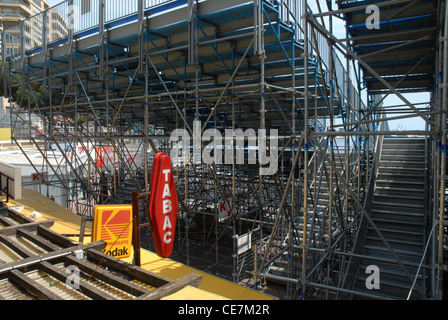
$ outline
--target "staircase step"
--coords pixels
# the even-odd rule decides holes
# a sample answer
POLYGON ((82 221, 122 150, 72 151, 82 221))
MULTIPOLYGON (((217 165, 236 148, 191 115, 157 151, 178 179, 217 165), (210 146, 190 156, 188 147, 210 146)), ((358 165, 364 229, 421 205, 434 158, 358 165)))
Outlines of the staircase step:
POLYGON ((409 173, 392 171, 390 172, 382 172, 380 169, 378 173, 378 178, 387 180, 394 179, 398 179, 404 181, 424 181, 425 175, 423 171, 421 172, 417 172, 409 173))
MULTIPOLYGON (((380 267, 380 288, 368 290, 366 286, 366 281, 369 274, 360 274, 357 280, 357 284, 359 288, 363 288, 359 291, 367 292, 371 294, 375 294, 381 297, 389 299, 394 299, 406 300, 408 296, 412 286, 412 280, 407 277, 405 273, 401 269, 396 271, 386 272, 380 267)), ((412 292, 411 299, 420 299, 420 295, 415 286, 412 292)), ((421 279, 421 275, 416 282, 420 287, 421 279)), ((413 278, 416 275, 410 273, 413 278)))
MULTIPOLYGON (((412 240, 409 240, 409 237, 403 237, 401 238, 397 236, 396 237, 384 236, 385 240, 394 248, 395 246, 399 247, 400 246, 412 246, 419 247, 423 245, 423 242, 421 237, 420 242, 418 239, 412 238, 412 240)), ((366 237, 366 241, 369 243, 379 243, 384 244, 378 234, 371 232, 370 231, 366 237)))
POLYGON ((385 137, 383 141, 384 144, 391 144, 410 145, 414 145, 418 144, 423 145, 425 144, 425 139, 423 138, 411 138, 405 137, 407 138, 391 137, 385 137))
MULTIPOLYGON (((380 268, 380 283, 384 279, 384 284, 389 283, 389 285, 394 284, 401 287, 410 289, 412 285, 411 281, 406 274, 402 268, 397 264, 394 265, 390 264, 381 264, 377 266, 380 268), (392 275, 393 279, 390 279, 392 275), (397 278, 398 280, 393 281, 397 278)), ((416 266, 411 267, 405 266, 406 269, 412 279, 417 275, 418 283, 422 278, 421 269, 418 275, 417 273, 418 267, 416 266)), ((368 265, 369 264, 365 263, 360 266, 361 270, 367 270, 368 265)), ((366 279, 369 274, 363 273, 365 274, 361 273, 359 279, 366 279)))
POLYGON ((421 219, 423 222, 424 214, 424 209, 400 206, 384 205, 372 205, 371 212, 372 216, 379 217, 405 219, 407 218, 415 220, 416 219, 421 219))
MULTIPOLYGON (((423 253, 423 249, 421 245, 419 246, 412 245, 410 246, 400 246, 395 243, 393 245, 386 239, 389 244, 393 250, 395 254, 399 255, 402 254, 410 257, 412 256, 421 259, 422 253, 423 253)), ((390 250, 386 246, 380 239, 380 242, 367 242, 364 247, 365 252, 371 251, 372 252, 391 254, 390 250)))
POLYGON ((381 158, 382 161, 391 161, 412 162, 423 162, 424 164, 425 159, 425 155, 413 154, 412 153, 414 152, 409 152, 412 154, 406 153, 408 154, 398 154, 393 150, 395 149, 390 149, 388 152, 382 153, 381 158))
POLYGON ((414 160, 402 159, 395 157, 394 159, 386 160, 382 161, 382 163, 380 163, 380 167, 401 167, 405 166, 407 167, 422 168, 426 167, 424 161, 414 160))
POLYGON ((375 209, 371 209, 372 220, 380 222, 387 220, 389 220, 391 224, 395 224, 400 223, 401 220, 403 224, 410 224, 419 225, 423 226, 424 222, 424 214, 420 213, 407 213, 406 211, 394 212, 389 211, 385 210, 375 209))
POLYGON ((408 173, 412 175, 415 174, 415 175, 419 174, 423 175, 424 173, 424 168, 415 168, 403 166, 385 166, 383 163, 383 166, 380 162, 379 166, 378 171, 379 174, 386 173, 400 174, 404 174, 408 173))
POLYGON ((411 203, 407 201, 398 201, 400 202, 392 201, 383 202, 385 201, 376 200, 374 197, 373 204, 376 207, 381 207, 383 206, 391 208, 391 209, 395 207, 401 208, 405 208, 418 209, 423 210, 425 206, 424 207, 424 203, 411 203))
POLYGON ((385 225, 389 227, 389 228, 396 227, 398 231, 405 231, 414 229, 419 229, 421 228, 423 232, 423 220, 424 219, 417 219, 422 221, 417 221, 409 219, 385 217, 372 217, 372 219, 377 226, 379 227, 383 225, 385 225))
MULTIPOLYGON (((390 237, 408 237, 406 238, 413 237, 417 238, 419 237, 423 238, 423 234, 421 231, 413 229, 405 228, 399 229, 391 227, 383 226, 378 226, 378 224, 374 221, 375 224, 386 239, 390 237)), ((373 228, 373 227, 369 225, 368 230, 368 232, 376 232, 373 228)))
POLYGON ((424 141, 422 142, 416 141, 418 142, 401 142, 390 140, 384 140, 383 143, 383 148, 391 148, 404 149, 411 148, 420 149, 424 149, 425 145, 424 141))
MULTIPOLYGON (((425 139, 417 138, 401 138, 385 137, 383 141, 383 148, 378 170, 372 205, 370 212, 373 221, 382 235, 411 276, 414 277, 422 257, 424 246, 425 200, 425 139)), ((406 298, 413 282, 402 269, 373 227, 369 223, 362 252, 367 257, 361 258, 359 269, 361 270, 369 265, 376 265, 381 269, 380 281, 381 289, 375 291, 380 295, 395 298, 406 298)), ((360 272, 357 279, 357 287, 363 290, 363 285, 368 275, 360 272)), ((413 297, 417 298, 421 297, 414 292, 413 297)))
MULTIPOLYGON (((381 189, 382 188, 390 187, 388 188, 397 191, 410 191, 415 190, 418 196, 423 196, 424 198, 425 183, 422 181, 418 181, 412 180, 406 181, 395 179, 397 180, 387 179, 381 179, 376 182, 376 186, 381 189)), ((406 194, 403 195, 406 196, 406 194)))
POLYGON ((383 146, 382 155, 396 154, 394 155, 408 155, 423 156, 424 159, 424 153, 422 153, 423 149, 422 146, 418 145, 414 146, 405 146, 405 148, 404 149, 401 145, 398 149, 395 144, 391 146, 385 145, 383 146))
POLYGON ((415 194, 411 195, 403 194, 404 195, 398 194, 395 195, 391 194, 384 193, 380 194, 375 194, 373 199, 374 203, 376 200, 380 202, 384 202, 388 203, 397 201, 409 203, 422 204, 424 208, 423 200, 424 201, 425 199, 425 195, 423 194, 415 194))
MULTIPOLYGON (((371 264, 375 264, 375 259, 382 261, 387 260, 391 265, 395 265, 399 268, 399 265, 389 250, 385 246, 382 251, 376 247, 369 248, 371 247, 366 247, 363 251, 363 255, 369 256, 371 264)), ((411 255, 406 251, 398 251, 398 252, 394 250, 395 254, 398 258, 402 264, 409 264, 407 265, 418 267, 421 261, 421 256, 415 255, 411 255)), ((376 264, 379 265, 380 263, 376 264)))
POLYGON ((395 188, 390 186, 384 185, 380 186, 375 187, 375 195, 391 195, 412 196, 416 196, 421 197, 424 191, 420 188, 413 188, 409 187, 405 189, 395 188))
POLYGON ((425 182, 423 181, 405 181, 398 177, 395 179, 388 178, 380 176, 377 179, 376 183, 382 185, 387 184, 400 186, 405 187, 410 185, 415 186, 425 186, 425 182))

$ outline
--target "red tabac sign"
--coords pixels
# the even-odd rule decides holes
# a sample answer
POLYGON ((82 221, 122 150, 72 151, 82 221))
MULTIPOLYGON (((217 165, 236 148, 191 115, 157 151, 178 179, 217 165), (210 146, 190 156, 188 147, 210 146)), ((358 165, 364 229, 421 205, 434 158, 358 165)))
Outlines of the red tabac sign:
POLYGON ((170 157, 164 153, 158 153, 154 158, 150 181, 150 197, 148 197, 148 217, 152 224, 152 235, 157 254, 161 257, 167 258, 171 255, 173 247, 178 208, 178 199, 170 157))

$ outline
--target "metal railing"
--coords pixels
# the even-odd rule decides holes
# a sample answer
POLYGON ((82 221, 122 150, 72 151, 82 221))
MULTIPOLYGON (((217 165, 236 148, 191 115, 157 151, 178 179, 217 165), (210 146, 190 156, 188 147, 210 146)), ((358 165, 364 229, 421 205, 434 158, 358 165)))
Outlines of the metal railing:
MULTIPOLYGON (((9 198, 15 198, 10 194, 9 190, 11 185, 10 182, 10 181, 14 182, 15 181, 14 178, 11 177, 1 172, 0 173, 0 197, 2 197, 3 194, 5 194, 6 200, 6 202, 9 202, 9 198), (5 181, 5 183, 2 182, 5 181)), ((0 198, 0 203, 1 201, 1 199, 0 198)))
MULTIPOLYGON (((361 109, 366 109, 364 104, 359 97, 358 89, 354 85, 352 80, 348 81, 346 79, 352 79, 352 77, 348 77, 348 72, 336 52, 331 53, 330 47, 332 46, 324 36, 318 32, 314 32, 312 28, 308 28, 308 51, 314 59, 319 58, 325 70, 329 70, 331 62, 330 59, 333 54, 333 65, 335 76, 339 89, 340 98, 348 102, 352 109, 358 110, 361 109)), ((297 40, 300 41, 305 38, 303 24, 304 22, 302 18, 305 13, 302 1, 290 0, 278 0, 280 17, 282 22, 295 26, 297 40)), ((325 81, 328 86, 333 85, 330 81, 330 77, 326 77, 325 81)), ((307 11, 311 12, 310 7, 307 11)))
MULTIPOLYGON (((130 0, 126 1, 118 0, 67 0, 40 13, 30 17, 9 27, 5 28, 4 48, 6 58, 17 60, 21 58, 23 54, 30 55, 41 52, 43 46, 57 46, 66 43, 67 38, 71 29, 75 37, 81 38, 87 30, 91 30, 99 27, 100 21, 100 11, 103 10, 105 24, 137 14, 138 10, 139 0, 130 0)), ((184 1, 176 0, 143 0, 145 10, 170 2, 174 3, 179 2, 180 4, 184 1)))
MULTIPOLYGON (((120 20, 126 21, 126 17, 131 17, 138 13, 139 0, 130 0, 126 1, 118 0, 66 0, 61 3, 5 29, 4 34, 4 43, 5 59, 19 60, 24 55, 31 55, 42 52, 46 47, 53 47, 64 44, 68 41, 69 31, 72 30, 74 37, 81 38, 96 32, 100 24, 100 12, 103 11, 105 26, 120 20)), ((270 1, 278 6, 281 21, 294 26, 296 30, 296 40, 304 39, 303 16, 305 12, 301 1, 290 0, 270 1)), ((314 58, 318 55, 323 65, 327 69, 330 64, 330 45, 324 37, 319 33, 312 34, 313 30, 309 27, 308 42, 309 51, 314 58)), ((340 88, 345 88, 347 72, 335 53, 333 58, 336 77, 340 88)), ((341 90, 342 98, 349 94, 348 100, 354 109, 359 109, 358 94, 357 89, 351 84, 350 88, 341 90)), ((143 0, 145 10, 164 4, 177 2, 181 4, 186 1, 176 0, 143 0)), ((325 79, 330 86, 329 79, 325 79)))

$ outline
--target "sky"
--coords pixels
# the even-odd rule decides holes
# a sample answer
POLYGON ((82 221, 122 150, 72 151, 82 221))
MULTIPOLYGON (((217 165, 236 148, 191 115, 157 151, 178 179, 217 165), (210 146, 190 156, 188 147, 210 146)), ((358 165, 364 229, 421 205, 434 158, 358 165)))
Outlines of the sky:
POLYGON ((47 0, 47 2, 51 5, 49 6, 53 6, 62 2, 64 1, 62 0, 63 1, 59 0, 47 0))
MULTIPOLYGON (((388 121, 390 130, 425 130, 425 121, 419 117, 412 118, 408 118, 399 120, 388 121)), ((333 20, 333 34, 339 39, 346 38, 346 32, 345 23, 341 19, 335 18, 333 20)), ((418 103, 427 102, 430 100, 429 93, 412 93, 403 95, 406 99, 412 103, 418 103)), ((390 94, 383 102, 383 106, 391 106, 404 105, 405 103, 399 98, 393 94, 390 94)), ((316 0, 308 0, 308 4, 313 12, 317 13, 318 11, 316 3, 316 0)), ((320 5, 322 12, 328 11, 326 0, 319 0, 320 5)), ((333 0, 332 10, 337 10, 337 6, 333 0)), ((391 114, 390 117, 395 117, 400 116, 400 114, 391 114)), ((328 26, 328 20, 326 22, 328 26)), ((406 106, 406 108, 411 109, 406 106)))
MULTIPOLYGON (((402 130, 425 130, 425 122, 421 118, 417 117, 415 118, 410 118, 399 120, 389 121, 389 126, 391 130, 401 129, 402 130)), ((419 93, 415 94, 408 94, 404 95, 411 103, 428 102, 429 100, 429 95, 426 93, 419 93)), ((343 22, 340 19, 336 18, 332 21, 334 22, 334 33, 337 38, 345 38, 345 27, 343 22)), ((403 101, 394 95, 391 95, 384 100, 384 105, 388 106, 399 105, 404 105, 403 101)), ((316 2, 316 0, 308 0, 308 4, 314 12, 318 12, 316 2)), ((328 11, 326 0, 318 0, 320 4, 322 11, 328 11)), ((64 1, 62 0, 47 0, 51 7, 64 1)), ((337 9, 337 7, 334 0, 332 0, 333 4, 333 10, 337 9)), ((399 116, 395 114, 391 116, 399 116)), ((301 1, 303 0, 296 0, 301 1)))

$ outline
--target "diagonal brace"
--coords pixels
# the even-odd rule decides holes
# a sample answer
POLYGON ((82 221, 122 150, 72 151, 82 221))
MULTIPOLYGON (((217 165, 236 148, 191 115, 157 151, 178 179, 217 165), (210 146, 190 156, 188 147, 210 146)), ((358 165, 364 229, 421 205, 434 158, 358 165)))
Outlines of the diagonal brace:
POLYGON ((432 121, 426 117, 410 102, 399 92, 390 84, 385 80, 365 62, 357 55, 353 52, 337 38, 323 27, 312 15, 308 14, 308 19, 314 26, 318 31, 335 43, 336 43, 342 48, 337 48, 340 50, 351 56, 354 59, 367 70, 377 79, 392 92, 406 104, 410 108, 426 122, 438 133, 442 132, 441 131, 440 127, 432 121))

